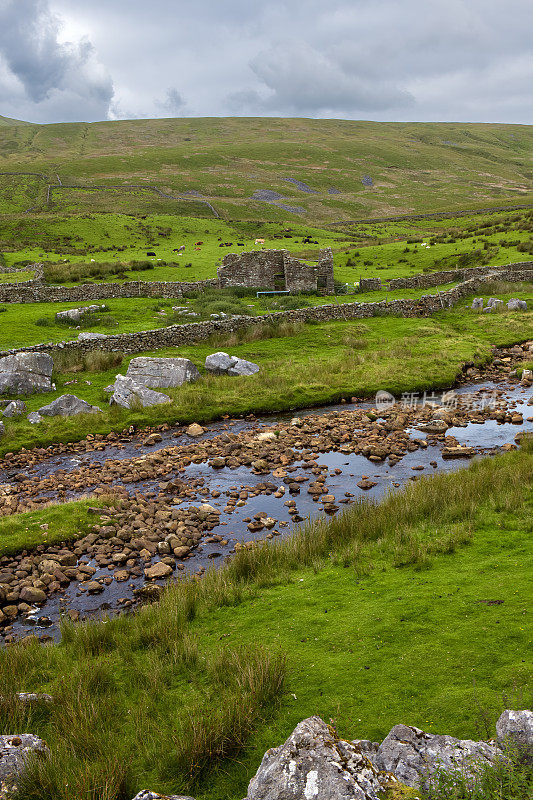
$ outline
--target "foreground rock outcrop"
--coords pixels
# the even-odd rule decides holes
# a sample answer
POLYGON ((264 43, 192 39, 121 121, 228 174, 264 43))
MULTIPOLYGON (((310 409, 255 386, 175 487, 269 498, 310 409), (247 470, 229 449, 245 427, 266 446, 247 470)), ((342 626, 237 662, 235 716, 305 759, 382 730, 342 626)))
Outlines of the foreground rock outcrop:
POLYGON ((326 800, 379 800, 379 794, 384 788, 389 776, 379 776, 378 770, 355 744, 339 739, 331 728, 321 719, 315 716, 301 722, 283 745, 267 751, 256 774, 249 784, 247 800, 326 800))
POLYGON ((428 784, 437 770, 459 770, 468 777, 472 777, 481 764, 493 764, 497 759, 502 757, 502 750, 494 743, 479 742, 468 740, 460 740, 450 736, 430 734, 415 727, 399 724, 394 727, 376 751, 373 761, 378 769, 393 773, 400 782, 411 787, 428 784))
POLYGON ((0 394, 17 394, 22 395, 50 391, 52 387, 51 379, 53 368, 53 361, 50 355, 42 353, 27 353, 23 352, 0 358, 0 394))
POLYGON ((31 734, 0 735, 0 800, 11 797, 16 790, 16 781, 25 769, 29 756, 44 756, 48 753, 48 749, 44 741, 38 737, 31 734))
POLYGON ((498 740, 482 741, 460 740, 450 736, 430 734, 412 726, 396 725, 381 744, 367 740, 345 741, 338 738, 334 730, 318 717, 312 717, 301 722, 283 745, 267 751, 257 772, 250 782, 246 800, 379 800, 387 789, 409 787, 417 789, 428 786, 438 770, 459 771, 473 784, 480 769, 507 757, 504 748, 507 743, 528 750, 533 747, 533 713, 528 710, 505 710, 496 724, 498 740))

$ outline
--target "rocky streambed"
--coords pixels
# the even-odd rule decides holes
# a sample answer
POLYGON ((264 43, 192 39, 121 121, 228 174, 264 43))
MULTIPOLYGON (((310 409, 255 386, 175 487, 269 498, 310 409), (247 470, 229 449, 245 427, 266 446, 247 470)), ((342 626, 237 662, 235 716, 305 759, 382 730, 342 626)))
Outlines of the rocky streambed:
POLYGON ((165 582, 192 573, 202 573, 206 567, 259 540, 284 536, 306 519, 336 514, 362 496, 377 497, 425 474, 458 469, 473 457, 513 448, 525 431, 533 431, 533 381, 516 377, 515 364, 533 357, 533 342, 504 351, 496 351, 493 363, 482 372, 468 364, 455 392, 407 394, 395 400, 382 394, 375 402, 354 402, 265 419, 228 419, 204 429, 197 425, 173 429, 166 425, 139 434, 132 430, 103 437, 89 437, 81 442, 6 455, 0 466, 0 515, 4 516, 90 495, 95 497, 92 532, 64 545, 46 545, 48 530, 43 525, 43 545, 14 557, 0 557, 0 631, 7 642, 33 633, 44 640, 59 637, 58 621, 62 613, 74 619, 131 609, 137 602, 158 597, 165 582))

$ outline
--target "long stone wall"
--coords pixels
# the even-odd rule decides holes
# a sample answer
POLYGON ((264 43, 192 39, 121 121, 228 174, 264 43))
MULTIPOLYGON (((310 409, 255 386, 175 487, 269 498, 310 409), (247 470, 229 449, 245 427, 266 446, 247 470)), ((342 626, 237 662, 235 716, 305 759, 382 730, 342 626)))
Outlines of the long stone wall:
POLYGON ((176 347, 204 341, 214 336, 223 336, 249 327, 266 323, 293 322, 320 322, 366 318, 376 316, 424 317, 442 309, 454 307, 464 297, 472 294, 494 280, 514 281, 533 281, 533 261, 520 265, 513 265, 493 269, 490 273, 473 277, 438 295, 427 295, 417 299, 400 299, 388 302, 336 304, 330 304, 252 317, 239 316, 230 319, 186 324, 128 334, 111 335, 94 341, 75 341, 49 345, 43 344, 1 352, 1 356, 24 351, 35 352, 74 351, 82 353, 96 349, 108 352, 118 351, 128 354, 151 351, 168 347, 176 347))
POLYGON ((78 303, 117 298, 147 297, 154 298, 180 298, 185 294, 192 291, 200 291, 208 287, 217 287, 219 282, 215 279, 193 282, 132 281, 120 283, 94 283, 82 284, 71 287, 49 285, 44 283, 39 278, 25 282, 5 284, 0 284, 0 302, 7 303, 68 302, 78 303))
POLYGON ((459 269, 453 269, 433 272, 426 274, 417 274, 403 278, 391 279, 387 282, 389 290, 399 289, 428 288, 458 281, 464 281, 474 277, 487 275, 496 269, 521 268, 533 267, 533 261, 527 261, 525 262, 515 262, 511 264, 498 266, 487 266, 459 269))

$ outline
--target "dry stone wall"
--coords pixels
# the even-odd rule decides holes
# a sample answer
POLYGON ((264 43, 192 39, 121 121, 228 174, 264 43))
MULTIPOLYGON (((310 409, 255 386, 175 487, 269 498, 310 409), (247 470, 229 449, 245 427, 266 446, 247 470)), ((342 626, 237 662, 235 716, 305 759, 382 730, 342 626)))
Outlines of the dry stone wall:
POLYGON ((208 287, 217 287, 219 282, 215 279, 193 282, 130 281, 122 283, 94 283, 82 284, 71 287, 47 285, 42 280, 37 279, 19 283, 0 284, 0 302, 7 303, 66 302, 80 303, 115 298, 132 298, 136 297, 163 298, 181 298, 184 294, 194 291, 201 291, 208 287))
POLYGON ((439 271, 426 274, 420 274, 409 276, 404 278, 392 279, 388 280, 388 286, 389 290, 400 289, 429 288, 457 281, 465 281, 478 276, 483 276, 491 273, 495 270, 499 270, 513 268, 533 268, 533 261, 527 262, 516 262, 511 264, 499 266, 486 266, 470 268, 439 271))
MULTIPOLYGON (((167 347, 178 347, 207 340, 214 336, 221 336, 265 323, 292 322, 321 322, 367 318, 377 316, 423 317, 445 308, 452 308, 464 297, 472 294, 495 279, 515 282, 533 280, 533 261, 524 264, 495 268, 488 274, 475 276, 438 295, 427 295, 417 299, 402 299, 369 303, 330 304, 288 311, 272 313, 255 317, 239 316, 224 320, 216 320, 172 326, 129 334, 117 334, 99 338, 96 345, 98 350, 108 352, 119 351, 125 354, 148 352, 167 347)), ((52 345, 44 344, 0 352, 0 356, 20 352, 52 352, 62 350, 84 353, 95 349, 95 342, 78 340, 52 345)))

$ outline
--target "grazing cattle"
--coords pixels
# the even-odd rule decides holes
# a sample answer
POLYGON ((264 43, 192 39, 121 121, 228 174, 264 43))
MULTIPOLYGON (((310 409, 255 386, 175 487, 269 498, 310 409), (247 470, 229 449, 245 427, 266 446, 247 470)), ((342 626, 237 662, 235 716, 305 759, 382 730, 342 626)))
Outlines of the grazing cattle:
POLYGON ((239 247, 243 247, 245 246, 244 243, 237 243, 238 248, 239 247))
POLYGON ((174 252, 181 252, 185 250, 185 245, 183 245, 178 248, 174 248, 173 251, 174 252))
POLYGON ((147 256, 156 256, 156 253, 151 251, 146 253, 147 256))
POLYGON ((203 241, 199 241, 195 243, 195 246, 200 246, 204 244, 203 241))
POLYGON ((261 244, 265 244, 265 239, 260 238, 256 238, 258 239, 255 239, 255 245, 261 244))

